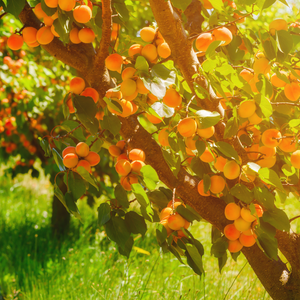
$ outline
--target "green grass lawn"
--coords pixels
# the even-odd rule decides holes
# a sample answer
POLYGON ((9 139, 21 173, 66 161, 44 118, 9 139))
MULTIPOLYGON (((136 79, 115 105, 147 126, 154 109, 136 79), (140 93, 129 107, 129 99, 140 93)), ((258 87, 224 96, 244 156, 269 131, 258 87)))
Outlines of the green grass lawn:
POLYGON ((138 237, 135 242, 136 249, 132 253, 128 260, 118 254, 114 244, 108 240, 101 228, 97 228, 96 215, 96 207, 92 210, 83 200, 78 204, 85 221, 83 225, 72 217, 70 234, 62 240, 57 240, 51 235, 50 220, 50 212, 52 192, 51 187, 45 177, 38 181, 32 180, 26 176, 14 181, 0 177, 0 279, 1 293, 5 299, 27 299, 36 300, 57 299, 61 300, 82 299, 103 299, 107 300, 130 299, 173 299, 215 299, 250 300, 257 300, 270 299, 242 254, 235 263, 230 257, 221 275, 218 271, 217 260, 210 256, 210 227, 208 223, 202 222, 193 225, 193 233, 205 246, 204 265, 206 272, 201 278, 188 267, 182 264, 171 254, 162 254, 157 244, 154 232, 155 227, 151 226, 144 239, 138 237), (150 255, 142 253, 140 249, 148 251, 150 255))

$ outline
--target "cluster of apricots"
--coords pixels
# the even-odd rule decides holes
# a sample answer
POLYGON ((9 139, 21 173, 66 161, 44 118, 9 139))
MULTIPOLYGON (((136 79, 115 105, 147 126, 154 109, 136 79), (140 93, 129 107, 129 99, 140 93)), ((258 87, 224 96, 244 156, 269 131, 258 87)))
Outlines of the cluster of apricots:
MULTIPOLYGON (((51 8, 58 8, 63 11, 68 12, 72 11, 73 17, 77 24, 70 31, 69 36, 70 40, 73 44, 86 43, 90 43, 94 42, 96 36, 93 30, 87 26, 92 18, 93 5, 91 1, 61 0, 45 0, 45 5, 51 8)), ((45 24, 39 29, 32 27, 26 27, 22 30, 22 34, 14 33, 7 39, 8 47, 13 50, 20 50, 25 42, 30 47, 36 47, 40 45, 46 45, 52 42, 55 37, 60 37, 55 29, 54 22, 58 17, 58 9, 52 16, 48 16, 43 10, 40 2, 34 7, 34 12, 38 19, 39 19, 45 24)), ((116 40, 120 26, 117 24, 113 24, 112 36, 111 37, 112 41, 116 40)))
POLYGON ((125 141, 121 140, 115 145, 111 145, 108 150, 111 155, 116 158, 117 161, 115 165, 116 172, 121 176, 120 183, 123 188, 127 191, 131 191, 131 185, 133 184, 138 183, 138 176, 141 175, 141 169, 145 164, 145 154, 143 150, 137 149, 128 149, 125 141))
POLYGON ((233 202, 228 204, 225 208, 225 217, 229 220, 235 222, 224 227, 224 234, 228 240, 228 250, 233 253, 239 252, 243 247, 250 247, 254 245, 257 237, 254 232, 254 228, 258 223, 258 218, 263 216, 263 210, 261 206, 257 204, 254 204, 255 208, 255 212, 253 215, 248 207, 242 207, 233 202))
POLYGON ((97 152, 90 151, 89 147, 86 143, 82 142, 80 142, 75 146, 77 147, 70 146, 66 147, 63 151, 62 153, 64 166, 75 171, 76 171, 78 167, 83 167, 86 171, 90 173, 91 172, 91 168, 92 166, 96 166, 100 161, 100 157, 97 152))
POLYGON ((185 235, 181 229, 181 228, 188 229, 191 223, 184 219, 181 215, 176 212, 176 208, 181 205, 185 206, 181 201, 180 199, 175 199, 174 202, 171 200, 168 204, 166 208, 162 209, 159 216, 160 220, 160 224, 161 224, 165 227, 168 236, 172 234, 175 231, 177 231, 177 235, 174 235, 173 239, 176 242, 178 238, 186 237, 185 236, 185 235))

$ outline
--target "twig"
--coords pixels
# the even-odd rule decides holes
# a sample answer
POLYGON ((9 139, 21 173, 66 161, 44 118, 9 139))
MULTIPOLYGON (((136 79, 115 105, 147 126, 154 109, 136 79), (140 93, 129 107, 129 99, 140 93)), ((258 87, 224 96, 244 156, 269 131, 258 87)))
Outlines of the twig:
POLYGON ((172 210, 174 214, 174 208, 175 198, 176 192, 176 188, 173 189, 172 202, 172 210))
POLYGON ((0 19, 6 15, 7 14, 9 13, 6 12, 0 15, 0 19))
POLYGON ((300 107, 300 103, 283 102, 271 102, 271 105, 276 105, 274 106, 283 105, 295 106, 300 107))
POLYGON ((103 130, 98 134, 100 135, 96 137, 95 140, 94 139, 89 147, 91 150, 91 148, 95 142, 99 139, 101 139, 101 138, 106 130, 105 128, 104 130, 103 130))
POLYGON ((289 221, 290 223, 295 220, 295 219, 300 218, 300 215, 299 215, 297 216, 296 216, 290 219, 289 221))
POLYGON ((247 70, 251 72, 252 73, 254 73, 254 70, 247 67, 241 66, 243 65, 239 66, 240 65, 237 66, 231 65, 232 68, 242 68, 247 70))
POLYGON ((188 117, 189 109, 189 107, 193 100, 195 99, 196 95, 193 95, 189 102, 188 103, 186 107, 186 119, 188 117))
POLYGON ((73 133, 75 131, 83 125, 81 124, 79 124, 79 125, 66 134, 62 136, 51 137, 56 140, 65 138, 66 137, 73 133))

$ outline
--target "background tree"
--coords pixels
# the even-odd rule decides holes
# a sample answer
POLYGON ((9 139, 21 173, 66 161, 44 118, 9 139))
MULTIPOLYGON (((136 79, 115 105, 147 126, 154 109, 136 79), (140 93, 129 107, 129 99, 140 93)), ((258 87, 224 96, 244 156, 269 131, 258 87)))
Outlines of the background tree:
POLYGON ((63 109, 65 117, 75 124, 67 129, 68 135, 50 136, 41 140, 41 145, 47 155, 52 153, 60 172, 55 179, 65 182, 65 192, 55 183, 55 194, 72 214, 80 218, 75 202, 88 190, 100 189, 97 180, 88 171, 103 155, 96 155, 102 145, 117 144, 109 147, 109 152, 117 158, 116 170, 121 176, 120 185, 115 186, 110 204, 102 203, 99 208, 99 225, 104 225, 108 237, 118 244, 119 253, 129 256, 133 243, 132 235, 146 232, 145 220, 162 223, 157 230, 158 242, 164 251, 171 251, 180 261, 184 255, 188 263, 198 275, 204 272, 202 264, 203 247, 188 231, 189 222, 200 220, 200 216, 212 224, 212 254, 218 258, 220 270, 227 260, 227 247, 235 257, 242 252, 273 299, 299 299, 299 235, 290 230, 290 221, 284 211, 277 208, 274 201, 286 201, 290 192, 299 195, 299 152, 298 148, 299 110, 298 55, 295 51, 299 40, 298 23, 292 17, 288 22, 283 19, 257 22, 264 30, 253 30, 239 24, 246 18, 246 24, 253 23, 252 17, 270 6, 270 1, 238 1, 234 3, 230 1, 173 1, 153 0, 149 2, 156 23, 154 27, 144 27, 140 33, 141 39, 134 38, 130 43, 125 32, 115 44, 111 42, 112 19, 129 27, 129 10, 136 16, 133 3, 104 0, 100 3, 48 0, 40 3, 33 1, 17 7, 2 2, 4 9, 18 17, 27 29, 28 36, 23 29, 23 38, 12 34, 7 43, 14 50, 20 49, 24 38, 29 46, 41 44, 48 53, 76 70, 79 77, 70 83, 71 93, 64 98, 63 109), (83 129, 82 139, 72 140, 76 129, 83 129), (131 209, 137 201, 141 215, 131 209), (289 264, 285 264, 278 255, 278 248, 289 264), (158 181, 164 183, 166 187, 155 188, 158 181), (128 57, 115 53, 117 49, 123 54, 128 49, 128 57), (87 157, 92 152, 93 159, 87 157))

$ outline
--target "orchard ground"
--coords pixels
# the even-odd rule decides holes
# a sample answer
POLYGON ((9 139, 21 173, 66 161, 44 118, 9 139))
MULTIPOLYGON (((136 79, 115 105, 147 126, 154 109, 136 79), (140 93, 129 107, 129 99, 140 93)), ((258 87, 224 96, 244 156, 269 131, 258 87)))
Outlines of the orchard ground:
MULTIPOLYGON (((49 191, 50 185, 47 179, 43 176, 38 180, 33 180, 27 175, 13 180, 2 176, 0 182, 0 279, 1 293, 4 299, 126 299, 223 299, 259 299, 271 299, 265 291, 256 276, 243 256, 239 256, 237 262, 232 259, 226 264, 221 275, 218 271, 217 259, 210 256, 210 225, 202 221, 192 226, 192 232, 203 244, 205 248, 205 277, 199 277, 188 267, 183 265, 170 253, 163 255, 158 249, 154 231, 156 226, 151 226, 145 239, 138 237, 135 249, 128 260, 117 253, 113 243, 109 242, 101 228, 97 227, 97 206, 106 199, 99 200, 93 209, 88 206, 85 200, 80 201, 79 208, 82 213, 84 224, 72 217, 70 233, 64 239, 58 240, 51 235, 50 220, 51 195, 49 191)), ((299 202, 297 206, 288 204, 284 207, 290 212, 300 209, 299 202)), ((300 221, 294 221, 292 225, 296 230, 300 228, 300 221)))

